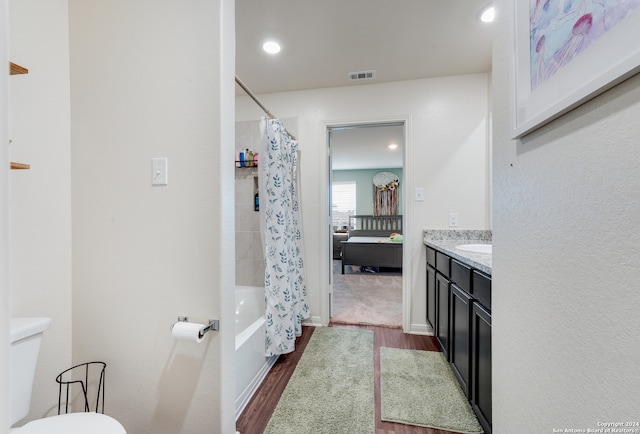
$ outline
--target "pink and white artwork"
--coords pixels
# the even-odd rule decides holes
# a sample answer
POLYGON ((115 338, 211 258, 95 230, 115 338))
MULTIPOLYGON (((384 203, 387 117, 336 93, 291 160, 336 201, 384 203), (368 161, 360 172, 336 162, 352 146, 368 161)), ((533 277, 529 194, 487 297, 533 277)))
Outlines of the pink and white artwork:
MULTIPOLYGON (((613 28, 630 14, 640 7, 640 0, 529 0, 530 34, 530 64, 531 90, 535 89, 555 74, 576 56, 587 48, 595 41, 613 28)), ((637 40, 628 42, 636 44, 637 40)))

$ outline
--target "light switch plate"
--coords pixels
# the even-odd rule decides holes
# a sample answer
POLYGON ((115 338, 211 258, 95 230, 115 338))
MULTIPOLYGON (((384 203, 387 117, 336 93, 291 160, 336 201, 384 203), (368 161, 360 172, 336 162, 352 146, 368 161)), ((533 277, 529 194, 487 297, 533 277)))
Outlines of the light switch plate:
POLYGON ((458 227, 459 215, 459 213, 449 213, 449 227, 458 227))
POLYGON ((420 201, 424 201, 424 188, 415 188, 415 200, 416 202, 420 201))
POLYGON ((168 158, 152 158, 152 185, 168 185, 168 158))

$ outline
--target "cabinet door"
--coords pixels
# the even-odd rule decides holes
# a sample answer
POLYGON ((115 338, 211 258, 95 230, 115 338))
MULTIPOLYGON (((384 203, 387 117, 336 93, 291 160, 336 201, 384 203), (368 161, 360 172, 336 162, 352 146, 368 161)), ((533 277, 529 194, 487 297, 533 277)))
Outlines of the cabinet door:
POLYGON ((437 308, 436 303, 436 271, 431 265, 427 265, 426 270, 427 281, 426 284, 426 318, 427 322, 432 328, 435 334, 437 320, 436 315, 437 308))
POLYGON ((438 272, 436 275, 436 303, 437 307, 436 318, 436 328, 435 335, 439 342, 446 360, 449 360, 449 325, 450 283, 448 279, 438 272))
POLYGON ((471 402, 474 410, 486 433, 491 434, 492 414, 492 375, 491 336, 491 314, 481 306, 478 302, 474 302, 472 306, 472 343, 471 402))
POLYGON ((468 398, 470 394, 469 382, 471 369, 471 313, 473 301, 470 295, 455 284, 451 283, 451 288, 450 311, 450 323, 451 327, 450 340, 450 362, 453 371, 458 379, 465 394, 468 398))

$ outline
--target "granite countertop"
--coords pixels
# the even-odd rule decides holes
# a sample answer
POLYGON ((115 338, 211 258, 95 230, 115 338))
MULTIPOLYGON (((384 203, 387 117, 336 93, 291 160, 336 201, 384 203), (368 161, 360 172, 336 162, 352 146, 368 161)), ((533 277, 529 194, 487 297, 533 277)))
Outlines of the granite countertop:
POLYGON ((492 273, 492 254, 475 253, 456 249, 456 245, 467 244, 491 244, 491 231, 481 230, 424 230, 424 244, 444 253, 464 263, 489 275, 492 273))

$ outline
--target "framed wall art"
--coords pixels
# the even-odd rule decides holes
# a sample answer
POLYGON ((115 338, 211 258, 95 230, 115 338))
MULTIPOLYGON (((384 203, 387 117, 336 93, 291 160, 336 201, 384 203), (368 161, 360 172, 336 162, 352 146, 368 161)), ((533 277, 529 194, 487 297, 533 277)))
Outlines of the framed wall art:
POLYGON ((512 139, 520 138, 626 79, 640 70, 640 0, 513 0, 514 18, 512 31, 513 65, 511 81, 512 102, 511 106, 512 124, 512 139))

